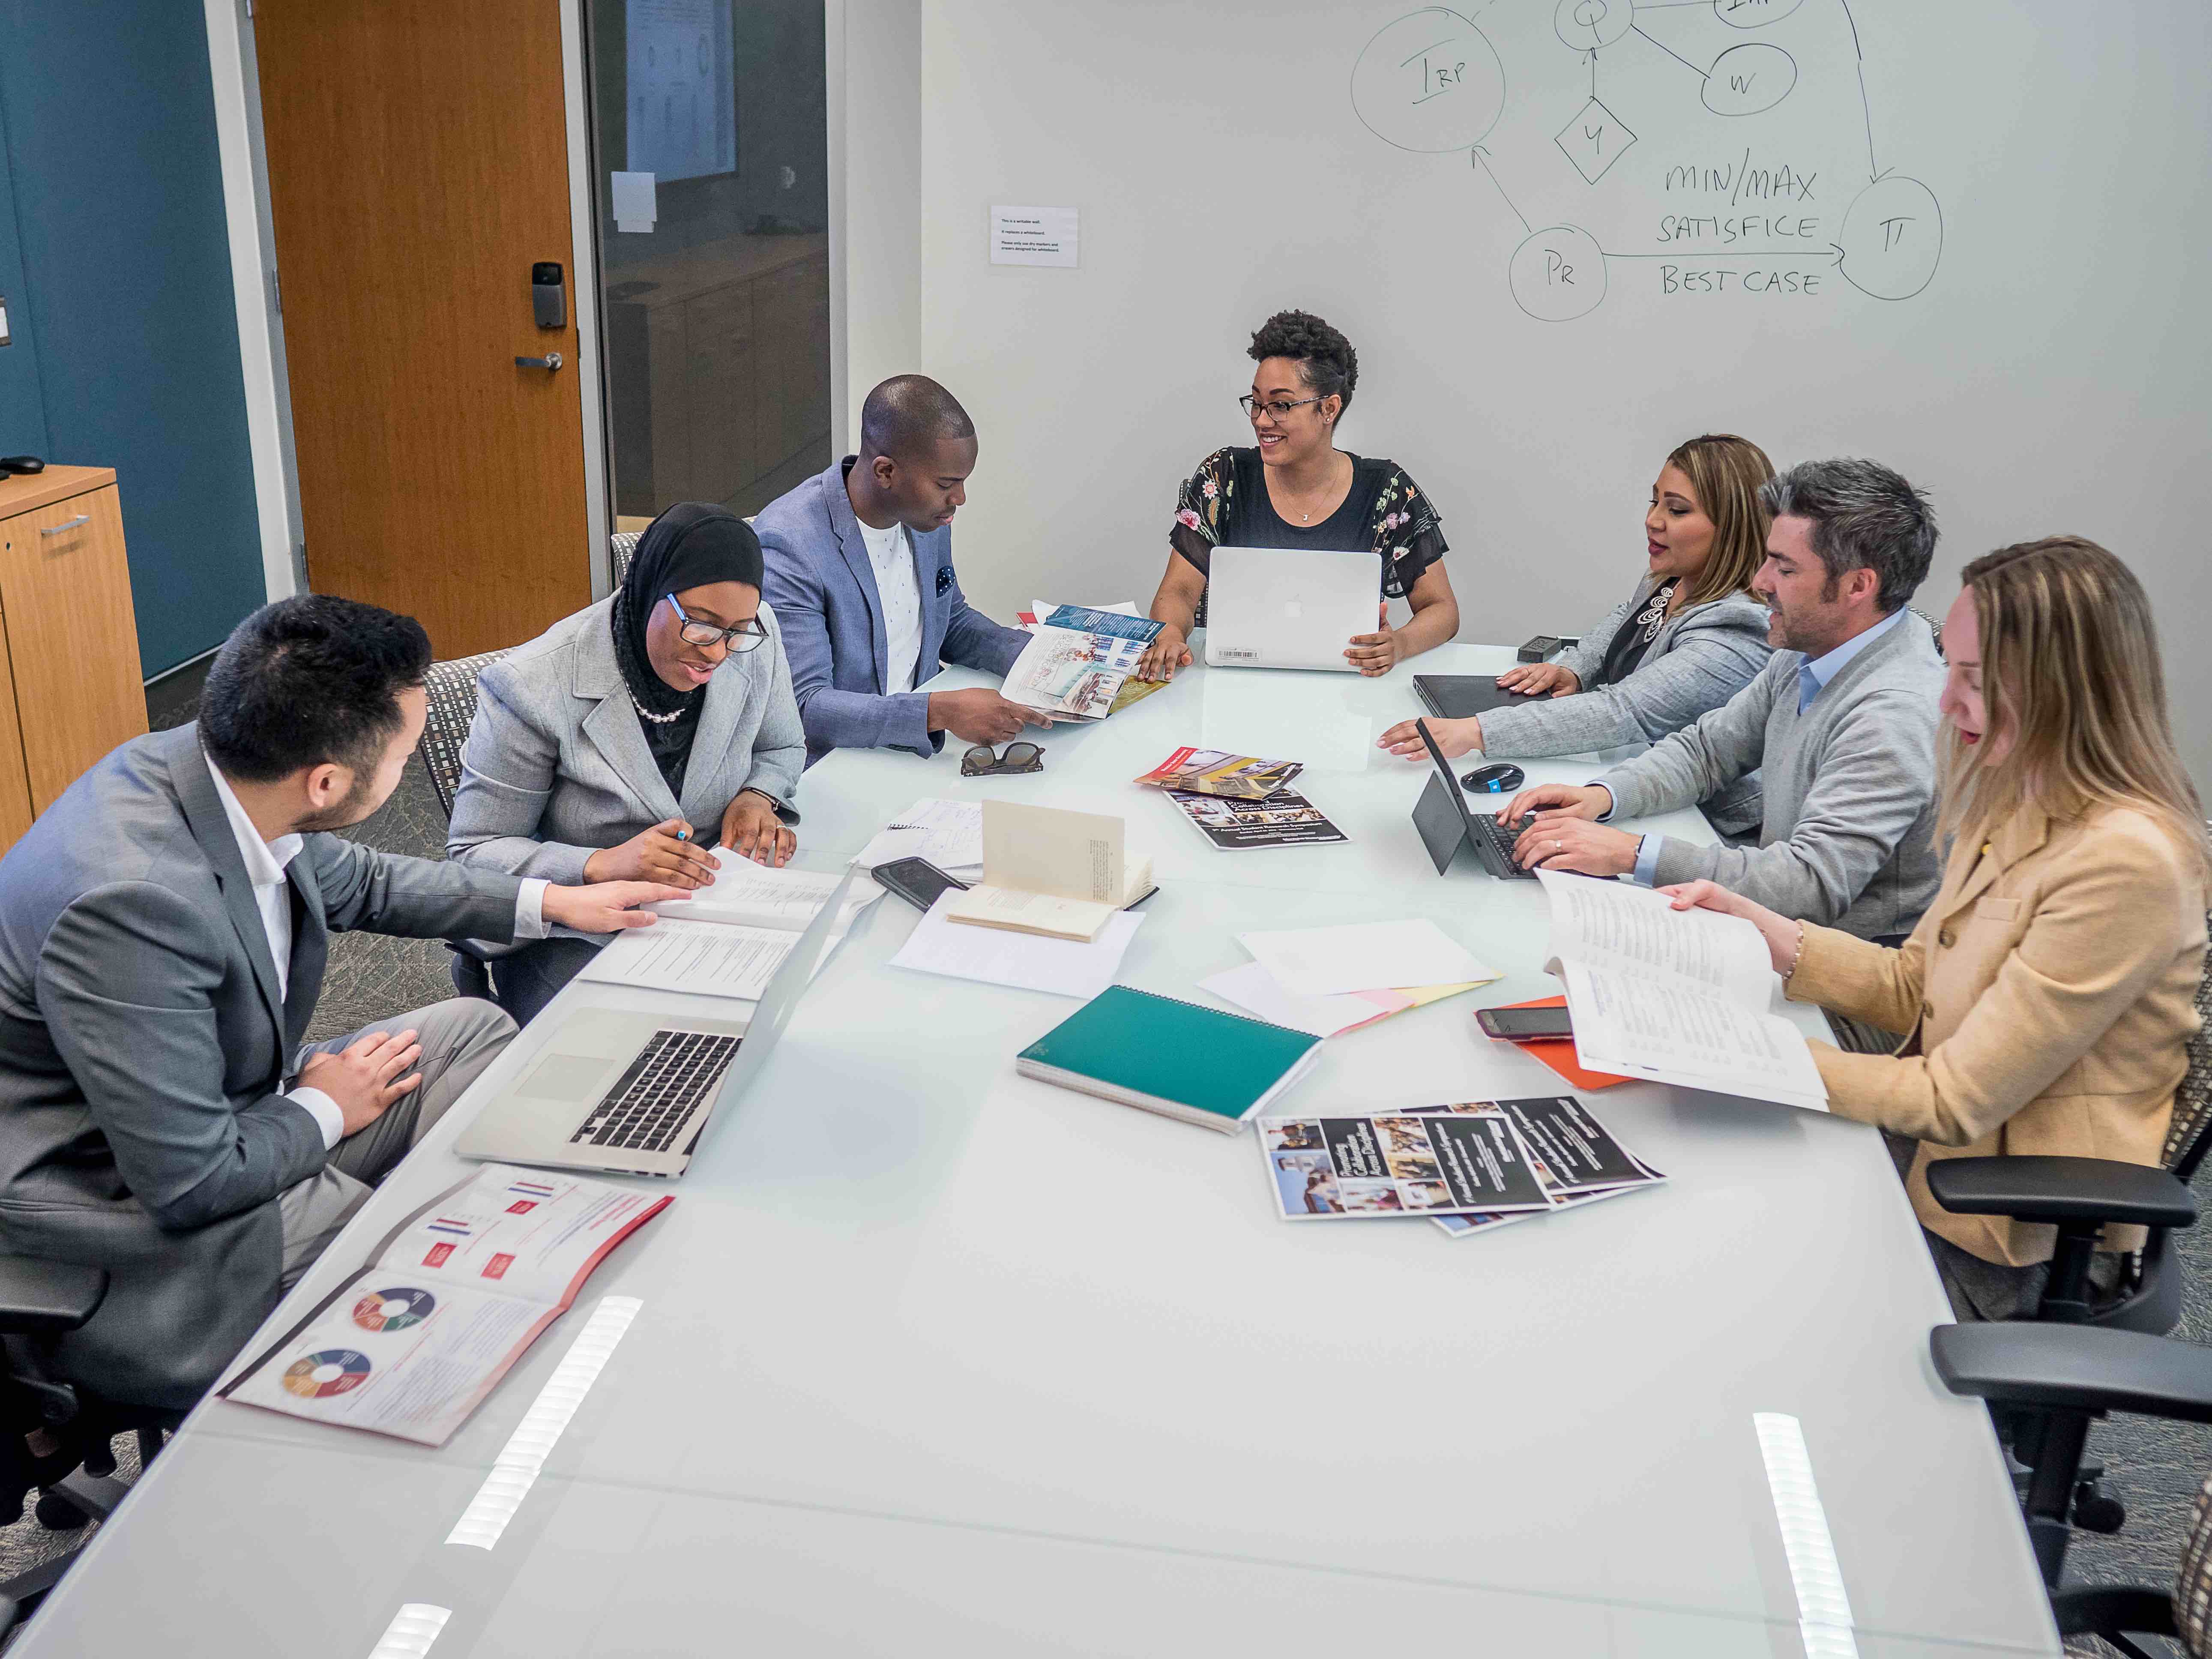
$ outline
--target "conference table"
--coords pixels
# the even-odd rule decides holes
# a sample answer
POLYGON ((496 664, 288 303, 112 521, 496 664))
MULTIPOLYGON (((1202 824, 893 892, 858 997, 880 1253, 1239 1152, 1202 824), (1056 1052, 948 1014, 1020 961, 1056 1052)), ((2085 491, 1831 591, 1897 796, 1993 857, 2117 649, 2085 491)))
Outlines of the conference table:
MULTIPOLYGON (((552 1659, 606 1654, 1314 1654, 1376 1650, 1654 1656, 2054 1655, 2060 1650, 1987 1413, 1934 1376, 1926 1336, 1949 1312, 1886 1148, 1874 1130, 1819 1113, 1642 1083, 1586 1094, 1590 1109, 1668 1181, 1621 1200, 1457 1238, 1417 1218, 1294 1224, 1279 1220, 1252 1133, 1224 1135, 1018 1076, 1014 1055, 1079 1006, 1071 999, 891 967, 918 914, 888 895, 860 916, 744 1097, 725 1104, 667 1210, 605 1261, 577 1300, 442 1449, 310 1424, 216 1399, 202 1404, 32 1623, 16 1653, 552 1659), (635 1314, 519 1492, 508 1442, 605 1298, 635 1298, 635 1314), (448 1537, 502 1468, 512 1516, 489 1549, 448 1537), (1776 1423, 1806 1462, 1770 1462, 1776 1423)), ((1006 799, 1121 814, 1158 879, 1119 980, 1206 1004, 1196 981, 1246 961, 1241 931, 1429 916, 1503 978, 1333 1041, 1276 1109, 1365 1109, 1560 1091, 1553 1073, 1476 1030, 1473 1009, 1550 994, 1540 885, 1431 866, 1408 817, 1429 770, 1376 750, 1382 729, 1418 711, 1412 673, 1499 671, 1510 650, 1454 645, 1380 677, 1197 668, 1102 723, 1044 732, 1042 774, 963 780, 958 756, 839 750, 807 773, 797 864, 835 870, 917 799, 1006 799), (1183 743, 1306 762, 1300 788, 1351 837, 1340 845, 1222 853, 1135 778, 1183 743)), ((732 1003, 577 982, 533 1024, 391 1178, 248 1348, 255 1353, 351 1273, 397 1220, 470 1172, 449 1146, 480 1099, 527 1066, 562 1020, 593 1006, 729 1018, 732 1003)), ((1588 780, 1594 761, 1523 762, 1531 781, 1588 780)), ((1630 826, 1711 841, 1689 810, 1630 826)))

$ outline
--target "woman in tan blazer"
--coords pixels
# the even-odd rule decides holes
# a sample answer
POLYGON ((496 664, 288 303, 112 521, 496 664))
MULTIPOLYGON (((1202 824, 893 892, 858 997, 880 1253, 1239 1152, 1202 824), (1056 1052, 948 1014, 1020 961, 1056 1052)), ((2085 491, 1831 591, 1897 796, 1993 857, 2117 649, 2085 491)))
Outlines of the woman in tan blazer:
MULTIPOLYGON (((1834 1112, 1917 1141, 1907 1186, 1959 1317, 2002 1318, 2032 1307, 2041 1293, 2055 1236, 2051 1226, 1944 1212, 1929 1193, 1925 1171, 1936 1158, 2050 1154, 2158 1164, 2197 1018, 2192 1003, 2206 964, 2208 854, 2202 810, 2173 746, 2150 605, 2136 578, 2112 554, 2080 538, 2056 538, 2002 550, 1970 563, 1946 623, 1941 832, 1952 844, 1940 892, 1902 949, 1885 949, 1831 929, 1787 919, 1705 881, 1672 890, 1679 909, 1698 905, 1748 918, 1761 928, 1789 995, 1900 1036, 1892 1054, 1853 1054, 1812 1044, 1834 1112)), ((2118 1252, 2140 1247, 2140 1228, 2107 1237, 2094 1283, 2116 1283, 2118 1252)))

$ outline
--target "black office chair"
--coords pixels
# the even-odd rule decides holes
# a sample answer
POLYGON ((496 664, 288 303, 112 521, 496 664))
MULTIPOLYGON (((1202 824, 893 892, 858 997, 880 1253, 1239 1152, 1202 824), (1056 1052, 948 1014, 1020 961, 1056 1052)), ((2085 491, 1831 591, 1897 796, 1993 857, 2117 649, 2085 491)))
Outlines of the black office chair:
MULTIPOLYGON (((1954 1213, 1994 1215, 2052 1224, 2057 1231, 2051 1270, 2032 1322, 2093 1327, 2161 1337, 2179 1322, 2182 1301, 2181 1266, 2170 1247, 2169 1233, 2195 1224, 2198 1212, 2190 1183, 2212 1143, 2212 949, 2195 999, 2202 1024, 2188 1048, 2188 1071, 2176 1093, 2172 1117, 2158 1168, 2094 1158, 2003 1157, 1936 1160, 1928 1168, 1928 1188, 1938 1204, 1954 1213), (2095 1248, 2107 1225, 2141 1225, 2147 1230, 2145 1244, 2123 1261, 2121 1282, 2108 1293, 2096 1291, 2088 1278, 2095 1248)), ((2032 1476, 2022 1496, 2033 1533, 2040 1520, 2101 1533, 2116 1533, 2125 1522, 2125 1505, 2106 1488, 2102 1465, 2081 1465, 2077 1445, 2073 1456, 2074 1482, 2063 1499, 2036 1496, 2032 1476)), ((2028 1413, 2014 1437, 2014 1450, 2032 1468, 2041 1466, 2037 1437, 2046 1431, 2028 1413)))
MULTIPOLYGON (((57 1379, 46 1357, 52 1338, 82 1327, 106 1294, 107 1275, 102 1270, 16 1256, 0 1258, 0 1526, 20 1522, 31 1491, 39 1490, 35 1516, 49 1530, 72 1531, 108 1516, 131 1489, 113 1479, 116 1467, 112 1443, 118 1433, 136 1433, 142 1468, 155 1457, 183 1413, 109 1401, 78 1383, 57 1379), (29 1437, 42 1435, 42 1449, 33 1450, 29 1437)), ((58 1582, 77 1553, 74 1547, 0 1585, 0 1637, 13 1628, 58 1582)))
POLYGON ((2029 1529, 2062 1636, 2097 1635, 2133 1659, 2153 1659, 2130 1636, 2157 1636, 2180 1640, 2195 1659, 2212 1659, 2212 1478, 2199 1491, 2174 1590, 2101 1586, 2057 1589, 2069 1530, 2051 1510, 2073 1488, 2089 1423, 2114 1411, 2188 1422, 2212 1423, 2212 1352, 2186 1343, 2122 1330, 2051 1323, 2001 1322, 1939 1327, 1930 1334, 1930 1352, 1937 1373, 1954 1393, 1983 1399, 1993 1407, 2036 1412, 2051 1424, 2034 1466, 2029 1529))

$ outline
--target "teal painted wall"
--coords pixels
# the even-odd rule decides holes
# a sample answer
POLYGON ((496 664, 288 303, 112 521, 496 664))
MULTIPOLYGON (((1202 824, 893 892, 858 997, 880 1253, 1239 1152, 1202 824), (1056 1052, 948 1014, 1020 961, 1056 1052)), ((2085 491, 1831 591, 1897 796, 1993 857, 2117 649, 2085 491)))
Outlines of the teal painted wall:
POLYGON ((0 181, 0 291, 8 296, 15 345, 0 349, 0 452, 27 448, 57 461, 114 466, 118 472, 143 672, 151 676, 208 650, 266 599, 203 9, 182 0, 0 0, 0 136, 4 136, 6 171, 0 181))

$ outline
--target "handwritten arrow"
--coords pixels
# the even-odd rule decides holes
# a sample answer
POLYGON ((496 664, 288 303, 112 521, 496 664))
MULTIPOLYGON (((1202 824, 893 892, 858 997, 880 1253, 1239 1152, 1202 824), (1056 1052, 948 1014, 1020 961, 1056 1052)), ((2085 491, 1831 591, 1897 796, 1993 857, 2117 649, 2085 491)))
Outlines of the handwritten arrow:
POLYGON ((1886 174, 1878 166, 1872 132, 1870 106, 1865 82, 1863 52, 1848 0, 1839 0, 1853 40, 1869 156, 1870 182, 1876 182, 1886 174))
POLYGON ((1711 79, 1708 71, 1700 69, 1665 46, 1637 25, 1632 24, 1632 30, 1668 56, 1700 76, 1701 79, 1711 79))
POLYGON ((1595 99, 1597 92, 1597 77, 1596 74, 1597 53, 1596 49, 1593 49, 1586 55, 1590 71, 1590 97, 1595 99))
POLYGON ((1479 144, 1471 149, 1471 157, 1474 164, 1481 168, 1490 179, 1501 198, 1523 225, 1524 233, 1533 234, 1533 228, 1512 201, 1488 163, 1487 152, 1479 144))

